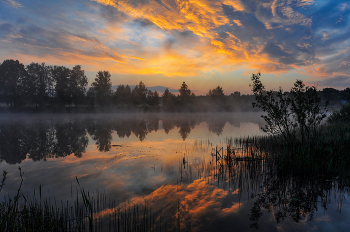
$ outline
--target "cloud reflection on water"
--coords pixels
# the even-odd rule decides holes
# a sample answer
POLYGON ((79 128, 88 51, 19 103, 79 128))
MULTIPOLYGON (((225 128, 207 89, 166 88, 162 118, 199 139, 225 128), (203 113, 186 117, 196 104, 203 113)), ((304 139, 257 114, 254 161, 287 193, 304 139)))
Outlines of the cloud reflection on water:
MULTIPOLYGON (((150 119, 146 117, 126 119, 106 116, 98 118, 71 118, 63 120, 34 120, 34 123, 18 123, 11 121, 2 121, 0 134, 5 141, 10 138, 5 144, 16 141, 18 146, 12 146, 11 151, 18 149, 24 154, 26 148, 20 144, 30 144, 29 140, 36 142, 29 147, 35 151, 54 151, 60 151, 40 159, 32 159, 30 155, 21 161, 21 166, 25 173, 24 178, 23 193, 28 196, 41 184, 44 197, 57 197, 57 199, 71 200, 70 190, 76 191, 75 175, 79 178, 81 185, 92 194, 98 190, 105 191, 108 197, 115 200, 117 205, 134 204, 142 205, 146 202, 151 205, 154 212, 161 209, 164 215, 163 220, 173 224, 180 217, 180 228, 196 231, 220 231, 236 229, 242 231, 250 230, 249 214, 259 222, 259 229, 268 231, 289 230, 288 228, 316 228, 326 219, 321 217, 314 221, 318 226, 309 226, 306 216, 317 209, 319 203, 301 201, 294 198, 306 195, 316 199, 332 187, 331 183, 312 180, 317 188, 311 184, 305 184, 301 180, 284 178, 265 183, 261 164, 255 166, 248 162, 231 167, 231 173, 220 174, 211 159, 210 153, 216 144, 224 144, 229 136, 251 135, 259 132, 257 124, 249 122, 249 116, 239 120, 233 116, 218 115, 214 118, 206 118, 202 115, 197 115, 188 122, 185 117, 176 117, 172 120, 158 116, 150 119), (182 124, 193 125, 185 140, 180 132, 182 124), (279 209, 284 210, 287 216, 281 220, 281 224, 276 223, 279 209), (293 222, 293 218, 300 217, 297 227, 293 222), (139 132, 135 133, 134 125, 141 125, 139 132), (267 212, 271 203, 273 207, 272 214, 267 212), (71 155, 83 150, 82 155, 71 155), (66 141, 59 146, 59 141, 66 141), (60 132, 60 137, 54 134, 60 132), (167 132, 164 128, 171 128, 167 132), (8 135, 11 131, 15 135, 8 135), (141 141, 141 134, 145 135, 141 141), (120 131, 118 126, 123 126, 120 131), (103 127, 98 125, 104 123, 103 127)), ((16 192, 18 180, 17 166, 2 162, 0 168, 9 170, 9 179, 3 189, 11 194, 16 192)), ((6 146, 1 145, 1 158, 6 161, 6 146)), ((335 214, 330 214, 331 221, 335 221, 335 214)), ((328 203, 329 208, 334 209, 335 205, 328 203)), ((11 160, 17 160, 10 156, 11 160)))

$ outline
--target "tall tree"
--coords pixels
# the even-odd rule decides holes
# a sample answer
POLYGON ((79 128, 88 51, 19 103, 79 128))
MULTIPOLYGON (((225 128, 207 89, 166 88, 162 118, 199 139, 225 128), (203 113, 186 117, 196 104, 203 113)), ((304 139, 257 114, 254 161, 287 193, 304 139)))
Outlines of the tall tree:
POLYGON ((63 66, 54 66, 51 70, 52 76, 55 82, 55 98, 58 104, 62 106, 65 106, 66 104, 70 104, 69 89, 69 83, 70 69, 67 68, 63 66))
POLYGON ((110 73, 107 71, 99 71, 96 76, 95 80, 91 85, 93 88, 95 92, 96 96, 96 101, 99 106, 105 106, 109 104, 112 93, 111 86, 112 86, 111 79, 110 80, 111 76, 110 73))
POLYGON ((180 101, 179 102, 181 105, 181 107, 187 106, 192 103, 195 96, 191 91, 185 82, 184 81, 179 89, 179 93, 180 93, 179 97, 180 101))
POLYGON ((0 101, 11 105, 11 107, 16 107, 20 105, 24 104, 24 82, 27 77, 27 73, 24 67, 24 65, 17 60, 5 60, 0 66, 0 101))
POLYGON ((142 105, 146 104, 147 97, 147 93, 148 91, 145 85, 141 80, 138 85, 136 85, 134 89, 132 91, 132 96, 134 104, 138 105, 142 105))
POLYGON ((34 62, 26 66, 27 71, 28 73, 28 77, 26 83, 26 87, 28 99, 29 103, 34 104, 35 104, 36 107, 40 106, 41 107, 48 103, 49 97, 49 92, 50 88, 52 85, 52 81, 49 68, 48 66, 45 66, 45 63, 40 64, 38 63, 34 63, 34 62))
POLYGON ((222 108, 226 101, 226 100, 222 87, 218 86, 217 87, 211 90, 212 89, 210 89, 208 94, 211 99, 218 105, 222 108))
POLYGON ((147 93, 147 104, 151 106, 158 106, 159 104, 159 95, 157 91, 153 92, 150 89, 147 93))
POLYGON ((210 88, 209 93, 208 95, 214 99, 220 99, 224 98, 225 95, 224 94, 222 87, 218 86, 215 89, 211 90, 210 88))
POLYGON ((181 97, 187 98, 188 97, 191 95, 191 91, 188 87, 188 85, 184 82, 183 82, 179 90, 180 96, 181 97))
POLYGON ((119 85, 117 88, 115 93, 114 94, 114 100, 115 104, 120 105, 128 105, 130 104, 131 96, 131 87, 130 89, 129 85, 123 86, 125 85, 119 85))
POLYGON ((80 65, 76 65, 71 71, 69 81, 69 90, 71 101, 76 107, 79 104, 83 103, 84 98, 88 81, 86 76, 85 75, 84 70, 82 70, 80 65))
POLYGON ((174 108, 175 100, 175 95, 170 92, 168 88, 166 88, 162 96, 163 107, 167 110, 172 109, 174 108))

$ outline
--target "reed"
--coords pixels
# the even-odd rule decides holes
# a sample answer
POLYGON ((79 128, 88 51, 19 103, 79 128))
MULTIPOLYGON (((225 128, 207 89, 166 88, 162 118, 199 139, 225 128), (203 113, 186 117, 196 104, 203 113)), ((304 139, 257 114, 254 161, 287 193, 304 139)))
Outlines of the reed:
MULTIPOLYGON (((115 201, 107 200, 106 194, 98 191, 92 194, 84 189, 80 184, 78 178, 76 178, 78 185, 76 197, 74 201, 68 201, 66 202, 49 199, 42 199, 41 194, 41 185, 39 188, 39 198, 34 194, 31 198, 20 193, 23 181, 23 173, 19 168, 21 181, 15 197, 7 196, 0 204, 0 231, 4 232, 11 231, 85 231, 93 232, 94 231, 120 231, 127 232, 150 231, 165 231, 166 226, 161 225, 161 212, 153 212, 152 208, 149 204, 145 204, 142 210, 137 204, 117 205, 115 201)), ((0 192, 6 181, 7 172, 3 170, 3 177, 0 186, 0 192)), ((73 199, 73 190, 71 187, 71 194, 73 199)))
POLYGON ((241 138, 235 139, 235 145, 239 147, 252 157, 256 154, 259 154, 269 161, 274 163, 281 170, 288 172, 293 172, 294 174, 307 175, 315 174, 324 175, 342 176, 345 180, 349 180, 350 174, 350 170, 348 169, 350 162, 350 157, 349 153, 350 145, 350 126, 348 123, 340 122, 339 123, 325 124, 319 127, 317 134, 308 141, 303 143, 297 138, 291 143, 286 143, 280 135, 241 138))

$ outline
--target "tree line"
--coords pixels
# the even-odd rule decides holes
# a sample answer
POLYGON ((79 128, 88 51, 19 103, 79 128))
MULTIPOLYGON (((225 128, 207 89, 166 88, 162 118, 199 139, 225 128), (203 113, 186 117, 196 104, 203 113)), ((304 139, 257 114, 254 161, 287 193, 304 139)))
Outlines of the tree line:
MULTIPOLYGON (((0 103, 3 107, 7 107, 17 109, 24 109, 32 108, 39 109, 54 108, 61 109, 75 107, 103 108, 111 110, 116 109, 142 109, 172 111, 235 111, 239 110, 244 111, 249 111, 253 110, 251 106, 254 99, 254 95, 242 95, 238 92, 231 93, 230 95, 225 95, 221 85, 209 90, 206 96, 196 96, 184 81, 178 90, 179 92, 176 96, 167 88, 161 96, 157 91, 148 90, 142 81, 132 89, 129 85, 119 85, 115 91, 112 90, 111 74, 107 71, 101 71, 97 72, 94 82, 88 88, 88 80, 83 69, 78 64, 71 69, 63 66, 51 66, 44 63, 32 63, 25 66, 17 60, 13 60, 9 59, 0 64, 0 103)), ((327 88, 320 92, 322 98, 333 99, 333 104, 337 104, 343 100, 348 100, 350 95, 350 89, 348 88, 343 91, 339 91, 332 88, 327 88)))

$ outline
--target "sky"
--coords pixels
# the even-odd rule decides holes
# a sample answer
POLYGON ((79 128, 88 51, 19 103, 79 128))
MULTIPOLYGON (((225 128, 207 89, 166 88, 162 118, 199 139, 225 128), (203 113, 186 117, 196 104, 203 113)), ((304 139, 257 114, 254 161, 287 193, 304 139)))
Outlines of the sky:
POLYGON ((252 73, 262 72, 262 81, 268 89, 276 89, 280 86, 288 91, 297 79, 302 79, 309 85, 314 85, 321 89, 327 87, 342 89, 350 86, 350 1, 332 0, 168 0, 0 0, 0 62, 7 59, 18 60, 26 65, 33 62, 71 67, 81 64, 89 80, 89 85, 94 81, 97 71, 106 70, 110 72, 113 85, 125 84, 134 85, 142 81, 148 86, 164 86, 178 90, 184 80, 195 95, 204 95, 220 84, 227 95, 235 91, 245 94, 251 93, 250 80, 252 73))

